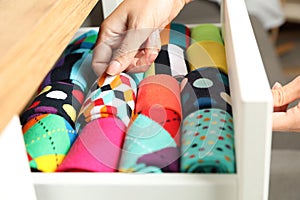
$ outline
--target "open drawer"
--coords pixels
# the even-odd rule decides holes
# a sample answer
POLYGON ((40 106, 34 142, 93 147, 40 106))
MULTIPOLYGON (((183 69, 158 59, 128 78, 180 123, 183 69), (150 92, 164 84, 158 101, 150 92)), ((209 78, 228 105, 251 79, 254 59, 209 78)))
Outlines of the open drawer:
POLYGON ((242 0, 224 0, 222 6, 222 33, 224 38, 232 102, 234 121, 237 170, 236 174, 143 174, 103 173, 30 173, 22 140, 22 135, 19 121, 15 117, 0 136, 1 149, 0 158, 4 156, 4 149, 14 148, 17 168, 0 167, 1 175, 0 185, 5 185, 2 176, 15 177, 14 181, 18 181, 17 177, 25 177, 16 187, 26 186, 28 190, 27 194, 43 200, 84 199, 108 199, 115 200, 123 198, 128 199, 200 199, 215 200, 219 199, 228 200, 267 200, 268 192, 271 146, 271 123, 272 103, 271 94, 264 68, 252 29, 245 5, 242 0), (20 142, 13 145, 12 139, 20 142), (13 134, 15 138, 5 136, 13 134), (13 172, 21 168, 17 174, 13 172))

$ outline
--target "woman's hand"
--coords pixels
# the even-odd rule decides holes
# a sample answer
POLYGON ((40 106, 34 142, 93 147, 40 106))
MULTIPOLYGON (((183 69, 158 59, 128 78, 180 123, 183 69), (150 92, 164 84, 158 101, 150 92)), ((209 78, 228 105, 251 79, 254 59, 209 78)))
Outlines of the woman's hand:
POLYGON ((293 102, 299 99, 300 99, 300 75, 289 83, 284 86, 276 82, 272 89, 273 99, 274 104, 273 121, 273 131, 277 131, 300 132, 300 103, 293 107, 288 109, 288 105, 293 102))
POLYGON ((111 75, 117 74, 125 70, 133 72, 146 71, 151 64, 156 58, 160 49, 160 44, 159 29, 163 28, 172 21, 185 5, 192 0, 124 0, 116 9, 113 13, 104 20, 101 26, 97 41, 94 50, 92 66, 97 75, 101 76, 105 72, 111 75))

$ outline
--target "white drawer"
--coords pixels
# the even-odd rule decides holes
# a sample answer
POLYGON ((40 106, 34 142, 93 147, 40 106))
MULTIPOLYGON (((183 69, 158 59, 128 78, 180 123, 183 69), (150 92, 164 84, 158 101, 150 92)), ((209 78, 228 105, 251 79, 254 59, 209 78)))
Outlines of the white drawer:
MULTIPOLYGON (((184 199, 231 200, 267 200, 268 196, 269 173, 271 148, 271 124, 272 100, 269 85, 244 2, 240 0, 224 0, 222 7, 222 30, 225 43, 227 61, 234 120, 237 169, 237 174, 134 174, 112 173, 31 173, 32 180, 28 179, 20 184, 33 186, 38 200, 60 200, 71 199, 75 200, 90 199, 108 199, 113 200, 122 199, 167 199, 180 200, 184 199)), ((19 150, 19 156, 23 163, 19 166, 24 168, 25 156, 24 147, 15 145, 7 144, 7 149, 12 148, 16 151, 19 150)), ((14 120, 17 137, 22 138, 19 122, 14 120)), ((13 130, 7 129, 0 136, 0 140, 13 130)), ((29 169, 22 171, 24 177, 30 175, 29 169)), ((0 152, 0 158, 5 154, 0 152)), ((11 170, 6 168, 0 168, 2 170, 11 170)), ((4 182, 1 177, 0 183, 4 182)))

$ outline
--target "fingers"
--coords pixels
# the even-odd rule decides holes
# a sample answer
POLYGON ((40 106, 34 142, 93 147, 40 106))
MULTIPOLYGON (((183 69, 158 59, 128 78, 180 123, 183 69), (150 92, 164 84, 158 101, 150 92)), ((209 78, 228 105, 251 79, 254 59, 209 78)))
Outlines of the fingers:
MULTIPOLYGON (((120 46, 113 53, 113 57, 111 62, 108 67, 106 72, 111 75, 114 75, 119 73, 123 71, 128 68, 132 68, 137 66, 138 65, 149 65, 149 60, 152 59, 151 61, 152 63, 155 58, 153 59, 154 56, 149 55, 148 49, 151 49, 145 46, 145 45, 152 34, 153 30, 154 29, 146 28, 144 29, 132 29, 127 31, 123 40, 120 46), (138 55, 141 58, 136 59, 138 55)), ((156 55, 158 54, 157 52, 156 55)))
POLYGON ((300 132, 300 104, 298 104, 298 105, 292 108, 291 108, 285 112, 274 112, 272 115, 273 120, 272 127, 273 131, 281 131, 296 132, 300 132))
POLYGON ((300 76, 299 76, 285 86, 281 86, 281 84, 277 83, 275 83, 272 89, 272 91, 274 107, 279 107, 285 105, 286 105, 300 98, 300 92, 299 94, 300 88, 300 76))

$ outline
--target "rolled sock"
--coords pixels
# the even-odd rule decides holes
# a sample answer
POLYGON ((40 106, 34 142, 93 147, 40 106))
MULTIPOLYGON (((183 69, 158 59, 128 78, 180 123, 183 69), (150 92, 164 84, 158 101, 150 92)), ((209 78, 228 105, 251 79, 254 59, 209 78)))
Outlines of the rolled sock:
POLYGON ((224 43, 222 37, 221 31, 219 27, 213 24, 201 24, 190 29, 191 31, 191 33, 192 43, 196 42, 205 41, 213 41, 223 45, 224 43))
POLYGON ((120 119, 127 127, 131 119, 135 106, 135 99, 137 90, 135 81, 131 77, 124 73, 114 76, 104 76, 98 79, 92 86, 79 114, 76 125, 76 130, 79 132, 86 124, 95 119, 114 116, 120 119))
POLYGON ((97 39, 98 35, 98 31, 94 30, 90 30, 80 35, 71 42, 67 47, 64 53, 68 54, 71 52, 75 51, 79 49, 93 49, 97 39))
POLYGON ((181 48, 173 44, 170 44, 162 46, 157 58, 147 71, 145 73, 145 77, 147 77, 159 74, 164 74, 174 76, 174 77, 182 75, 186 75, 188 71, 187 70, 187 65, 185 59, 184 50, 181 48))
POLYGON ((173 77, 164 74, 160 74, 146 78, 141 82, 139 86, 139 90, 135 108, 137 113, 142 112, 142 111, 150 108, 154 105, 159 105, 167 109, 172 110, 176 112, 182 117, 181 107, 180 90, 178 83, 173 77))
POLYGON ((21 123, 23 125, 29 120, 39 115, 44 114, 56 114, 61 116, 68 121, 71 126, 75 128, 75 121, 78 114, 83 103, 84 98, 84 94, 80 87, 71 83, 55 82, 45 87, 35 98, 29 107, 22 113, 20 117, 21 123))
POLYGON ((91 85, 93 84, 97 77, 93 70, 91 66, 92 58, 92 50, 97 38, 97 31, 90 31, 80 36, 67 46, 60 58, 56 63, 52 69, 47 75, 42 83, 40 87, 41 89, 47 85, 60 81, 68 82, 76 84, 81 87, 82 90, 86 93, 91 85))
POLYGON ((176 112, 172 110, 166 109, 158 105, 153 105, 151 108, 144 110, 140 113, 146 116, 162 126, 171 136, 175 141, 178 146, 180 145, 180 133, 179 135, 181 120, 180 115, 176 112))
POLYGON ((230 114, 223 110, 212 108, 210 109, 205 109, 196 111, 187 116, 183 121, 182 126, 181 163, 181 172, 196 173, 235 173, 235 162, 234 139, 234 135, 233 120, 230 114))
POLYGON ((161 39, 161 45, 172 44, 176 45, 183 49, 185 49, 190 45, 190 41, 191 33, 189 28, 182 24, 173 22, 168 25, 162 30, 160 35, 161 39))
POLYGON ((192 71, 199 68, 206 67, 215 67, 227 74, 228 73, 226 61, 225 49, 224 45, 221 44, 217 42, 211 41, 204 41, 200 42, 196 42, 189 46, 187 50, 186 49, 186 54, 188 65, 189 71, 192 71))
POLYGON ((30 167, 34 170, 45 172, 54 172, 60 164, 66 155, 74 141, 77 136, 76 132, 72 126, 62 117, 58 115, 52 114, 43 114, 33 118, 26 123, 23 127, 24 139, 30 167))
POLYGON ((184 79, 181 83, 181 99, 183 107, 182 106, 183 118, 200 109, 213 108, 218 108, 226 111, 230 114, 232 114, 231 100, 229 86, 228 76, 224 73, 216 68, 212 67, 208 67, 195 70, 187 74, 184 79))
POLYGON ((119 171, 122 172, 149 172, 153 173, 170 172, 178 172, 179 168, 178 160, 179 158, 179 149, 173 138, 171 136, 162 126, 149 118, 141 114, 140 113, 129 127, 126 134, 122 152, 120 160, 119 171))
POLYGON ((130 125, 126 135, 120 163, 119 170, 123 172, 178 172, 178 165, 180 138, 181 109, 179 84, 173 77, 163 74, 151 76, 144 79, 139 86, 136 104, 136 113, 138 113, 134 120, 130 125))
POLYGON ((83 129, 71 148, 69 152, 57 170, 59 172, 75 172, 73 171, 82 172, 86 171, 91 172, 115 172, 118 166, 121 151, 124 140, 125 132, 125 126, 123 122, 117 118, 113 117, 107 117, 94 120, 88 123, 83 129))

